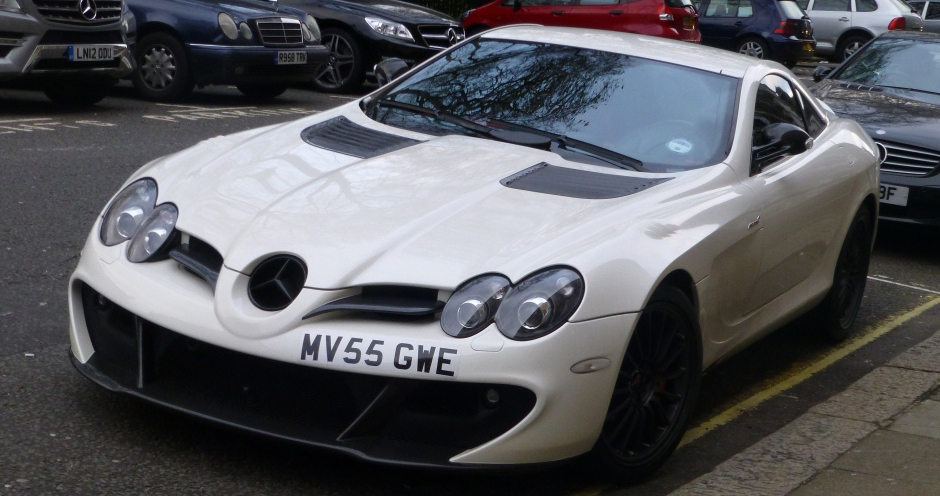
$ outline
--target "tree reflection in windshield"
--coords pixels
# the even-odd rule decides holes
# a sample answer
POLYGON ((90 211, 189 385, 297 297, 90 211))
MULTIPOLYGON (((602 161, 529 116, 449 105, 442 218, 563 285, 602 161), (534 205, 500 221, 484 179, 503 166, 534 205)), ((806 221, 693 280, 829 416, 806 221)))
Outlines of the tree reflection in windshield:
POLYGON ((906 88, 940 94, 940 44, 918 40, 889 38, 877 40, 834 77, 840 80, 875 86, 906 88))
MULTIPOLYGON (((384 98, 442 111, 496 127, 503 121, 573 138, 651 163, 654 170, 678 170, 709 165, 721 160, 729 133, 737 80, 731 77, 620 54, 561 45, 482 39, 466 44, 434 62, 391 90, 384 98)), ((452 125, 399 109, 383 107, 371 115, 384 123, 432 134, 469 133, 452 125)))

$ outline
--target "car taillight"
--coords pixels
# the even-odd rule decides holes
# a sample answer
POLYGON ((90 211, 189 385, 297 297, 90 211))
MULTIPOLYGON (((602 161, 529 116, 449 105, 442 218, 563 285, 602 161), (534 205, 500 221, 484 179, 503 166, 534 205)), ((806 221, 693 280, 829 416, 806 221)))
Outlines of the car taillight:
POLYGON ((789 19, 790 20, 781 21, 778 27, 774 32, 775 34, 788 35, 793 35, 796 30, 796 24, 795 20, 789 19))
POLYGON ((906 30, 906 19, 903 17, 897 17, 890 22, 888 26, 888 30, 906 30))

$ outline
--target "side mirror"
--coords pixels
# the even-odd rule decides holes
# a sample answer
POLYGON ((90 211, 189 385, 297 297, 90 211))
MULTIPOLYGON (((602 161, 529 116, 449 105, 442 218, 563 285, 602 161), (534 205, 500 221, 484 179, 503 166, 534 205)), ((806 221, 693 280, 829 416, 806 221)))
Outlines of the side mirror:
POLYGON ((521 10, 522 2, 521 0, 514 0, 513 5, 513 11, 516 12, 520 11, 521 10))
POLYGON ((781 157, 800 154, 811 148, 814 143, 813 138, 804 130, 794 125, 786 123, 777 123, 766 126, 762 131, 764 145, 752 147, 752 172, 758 172, 781 157))
POLYGON ((830 67, 822 66, 817 66, 813 72, 813 81, 818 82, 820 81, 830 74, 834 70, 830 67))
POLYGON ((374 70, 375 76, 380 87, 386 85, 393 80, 400 76, 410 68, 404 60, 396 58, 382 60, 382 61, 375 65, 374 70))

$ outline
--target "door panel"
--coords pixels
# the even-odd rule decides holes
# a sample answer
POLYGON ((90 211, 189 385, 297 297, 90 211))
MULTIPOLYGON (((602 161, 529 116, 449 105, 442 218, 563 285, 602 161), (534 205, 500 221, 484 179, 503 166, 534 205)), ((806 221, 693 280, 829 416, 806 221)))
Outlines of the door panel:
POLYGON ((810 8, 807 12, 813 24, 813 34, 817 42, 817 47, 828 53, 834 51, 839 35, 853 25, 850 0, 816 0, 810 3, 810 8))

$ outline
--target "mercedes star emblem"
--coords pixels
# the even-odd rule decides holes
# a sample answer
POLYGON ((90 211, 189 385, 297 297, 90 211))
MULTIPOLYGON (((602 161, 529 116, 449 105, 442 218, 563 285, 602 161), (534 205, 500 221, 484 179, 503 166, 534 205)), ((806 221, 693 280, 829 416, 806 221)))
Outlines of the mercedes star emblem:
POLYGON ((83 18, 89 21, 91 21, 95 19, 97 15, 97 6, 94 0, 79 0, 79 10, 83 18))
POLYGON ((453 28, 449 28, 446 34, 447 38, 451 45, 452 45, 456 44, 459 40, 459 38, 456 32, 453 28))

